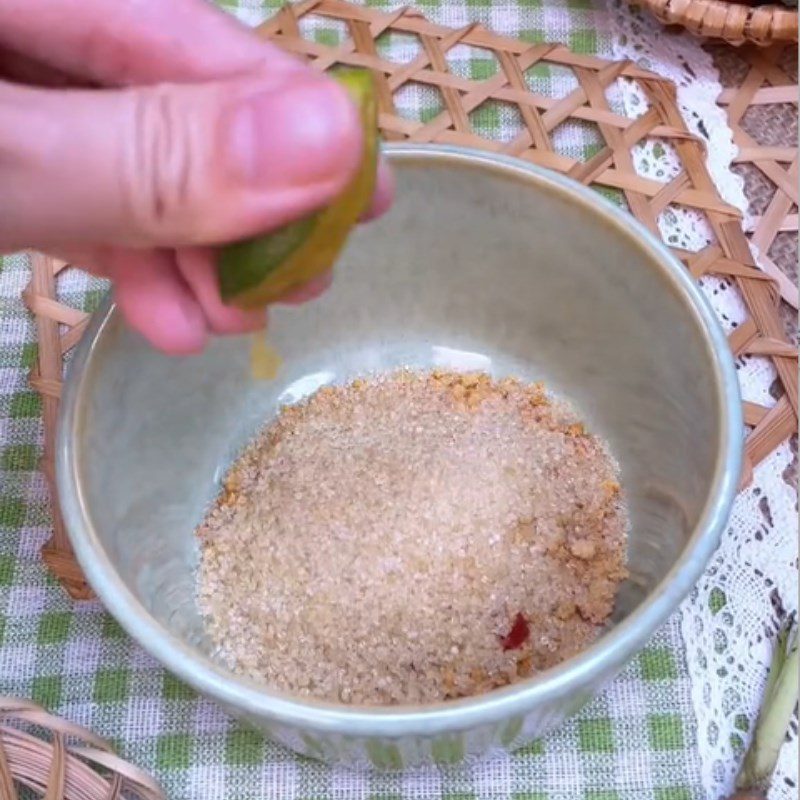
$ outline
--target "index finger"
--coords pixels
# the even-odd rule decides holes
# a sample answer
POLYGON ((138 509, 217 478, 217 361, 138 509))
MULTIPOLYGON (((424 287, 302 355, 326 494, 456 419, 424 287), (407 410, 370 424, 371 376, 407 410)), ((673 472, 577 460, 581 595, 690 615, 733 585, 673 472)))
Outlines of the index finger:
POLYGON ((227 77, 268 66, 271 71, 291 71, 306 68, 298 59, 261 40, 251 29, 205 0, 59 0, 31 3, 26 0, 0 0, 0 43, 65 72, 107 84, 137 84, 162 82, 190 82, 227 77))

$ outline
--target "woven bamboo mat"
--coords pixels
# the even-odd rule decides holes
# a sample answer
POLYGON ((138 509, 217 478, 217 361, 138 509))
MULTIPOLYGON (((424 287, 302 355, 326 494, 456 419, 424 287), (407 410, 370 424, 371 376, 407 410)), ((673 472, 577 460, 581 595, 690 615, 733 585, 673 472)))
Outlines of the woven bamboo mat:
MULTIPOLYGON (((660 216, 687 207, 706 216, 715 238, 697 253, 672 248, 697 280, 714 273, 738 287, 749 315, 729 336, 734 354, 771 358, 779 376, 779 400, 772 409, 748 402, 744 408, 748 426, 745 482, 754 467, 797 429, 797 353, 785 335, 779 313, 781 281, 755 267, 737 210, 722 201, 705 166, 704 143, 690 134, 677 107, 674 85, 627 62, 613 62, 572 52, 563 45, 532 44, 496 35, 477 24, 456 30, 434 24, 417 12, 408 9, 391 12, 354 6, 337 0, 306 0, 283 10, 260 28, 261 33, 323 70, 341 63, 371 68, 378 77, 381 130, 385 140, 458 144, 515 156, 562 173, 619 200, 649 229, 658 235, 660 216), (658 182, 635 174, 633 150, 651 146, 672 147, 679 156, 681 168, 658 182), (635 120, 619 114, 612 101, 618 81, 638 81, 648 98, 648 106, 635 120), (482 53, 490 67, 480 76, 462 74, 454 65, 453 53, 466 47, 482 53), (499 114, 514 121, 514 133, 500 141, 482 134, 477 121, 485 113, 499 114), (424 92, 436 98, 424 120, 403 115, 403 95, 408 92, 424 92), (308 35, 310 20, 322 18, 343 28, 342 41, 329 44, 308 35), (579 129, 596 143, 578 156, 558 144, 571 129, 579 129), (401 37, 409 43, 407 60, 390 60, 381 54, 387 37, 401 37), (557 96, 539 91, 541 70, 558 71, 564 91, 557 96)), ((87 323, 86 315, 56 299, 56 283, 65 265, 36 255, 26 300, 37 321, 39 353, 30 381, 43 398, 45 445, 42 467, 53 489, 53 454, 55 423, 65 354, 77 343, 87 323)), ((89 595, 73 558, 60 516, 54 508, 54 536, 42 552, 47 562, 75 598, 89 595)))
POLYGON ((17 800, 23 797, 42 797, 49 800, 102 798, 106 800, 166 800, 164 793, 155 781, 143 771, 115 755, 108 743, 88 730, 49 713, 35 703, 17 698, 0 697, 0 800, 17 800), (25 790, 33 794, 21 794, 25 790))
POLYGON ((797 285, 798 241, 798 81, 797 47, 778 44, 766 50, 754 47, 712 49, 724 89, 719 101, 727 110, 735 141, 740 151, 733 168, 743 179, 754 218, 746 229, 749 240, 758 248, 761 265, 775 280, 786 307, 784 317, 791 338, 797 333, 798 290, 797 285))

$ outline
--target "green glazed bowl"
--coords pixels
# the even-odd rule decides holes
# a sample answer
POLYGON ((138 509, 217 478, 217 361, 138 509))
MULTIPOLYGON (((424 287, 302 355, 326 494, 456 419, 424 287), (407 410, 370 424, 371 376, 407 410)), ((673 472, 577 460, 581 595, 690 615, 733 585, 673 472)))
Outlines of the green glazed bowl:
POLYGON ((277 307, 271 315, 272 340, 286 361, 275 382, 253 382, 248 375, 249 339, 218 340, 201 356, 176 360, 155 352, 128 329, 110 304, 96 314, 71 364, 61 407, 57 472, 60 501, 75 551, 92 587, 129 634, 178 677, 278 741, 306 755, 346 764, 390 769, 431 762, 451 763, 498 748, 514 748, 544 734, 596 694, 643 645, 698 580, 724 527, 739 479, 743 428, 736 375, 726 340, 704 299, 682 267, 656 239, 625 214, 570 180, 511 159, 451 147, 388 147, 398 178, 397 202, 389 216, 356 232, 339 263, 333 288, 323 298, 298 309, 277 307), (630 578, 622 587, 609 629, 587 651, 529 680, 473 698, 426 706, 375 708, 336 705, 288 696, 234 675, 211 660, 194 599, 193 569, 198 555, 192 533, 235 453, 280 405, 306 397, 321 385, 403 365, 478 370, 543 380, 576 403, 593 428, 607 438, 620 463, 632 521, 629 543, 630 578))

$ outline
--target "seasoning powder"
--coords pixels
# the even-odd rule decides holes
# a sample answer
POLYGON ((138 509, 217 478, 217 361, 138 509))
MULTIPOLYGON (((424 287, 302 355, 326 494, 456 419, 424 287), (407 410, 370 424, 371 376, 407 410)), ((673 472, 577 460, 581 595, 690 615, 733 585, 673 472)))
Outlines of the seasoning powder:
POLYGON ((617 588, 624 577, 626 521, 615 463, 601 440, 587 432, 570 408, 548 396, 541 385, 527 386, 511 378, 498 382, 482 374, 404 372, 320 390, 304 404, 284 408, 230 469, 222 494, 197 531, 201 545, 197 595, 218 657, 234 670, 291 693, 347 703, 384 704, 430 702, 480 693, 534 674, 580 651, 597 636, 611 612, 617 588))

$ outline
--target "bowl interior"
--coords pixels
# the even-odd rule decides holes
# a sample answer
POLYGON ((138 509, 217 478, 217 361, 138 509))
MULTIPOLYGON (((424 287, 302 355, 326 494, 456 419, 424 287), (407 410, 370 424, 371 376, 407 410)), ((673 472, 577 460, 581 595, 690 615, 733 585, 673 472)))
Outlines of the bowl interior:
POLYGON ((630 509, 629 566, 632 574, 619 595, 614 622, 633 612, 679 560, 709 498, 722 445, 720 374, 698 312, 657 251, 598 206, 541 176, 481 162, 400 152, 395 158, 398 182, 397 203, 387 218, 358 230, 339 264, 333 288, 321 299, 298 309, 276 308, 271 315, 271 337, 285 362, 274 382, 253 382, 248 375, 249 339, 217 340, 202 356, 174 360, 152 351, 112 313, 100 329, 76 391, 76 419, 71 423, 74 478, 94 533, 117 575, 150 615, 190 645, 205 651, 203 631, 194 600, 193 570, 197 556, 193 533, 227 466, 250 436, 283 404, 297 401, 327 383, 402 366, 466 368, 543 381, 576 404, 593 429, 607 438, 622 468, 624 490, 630 509))

